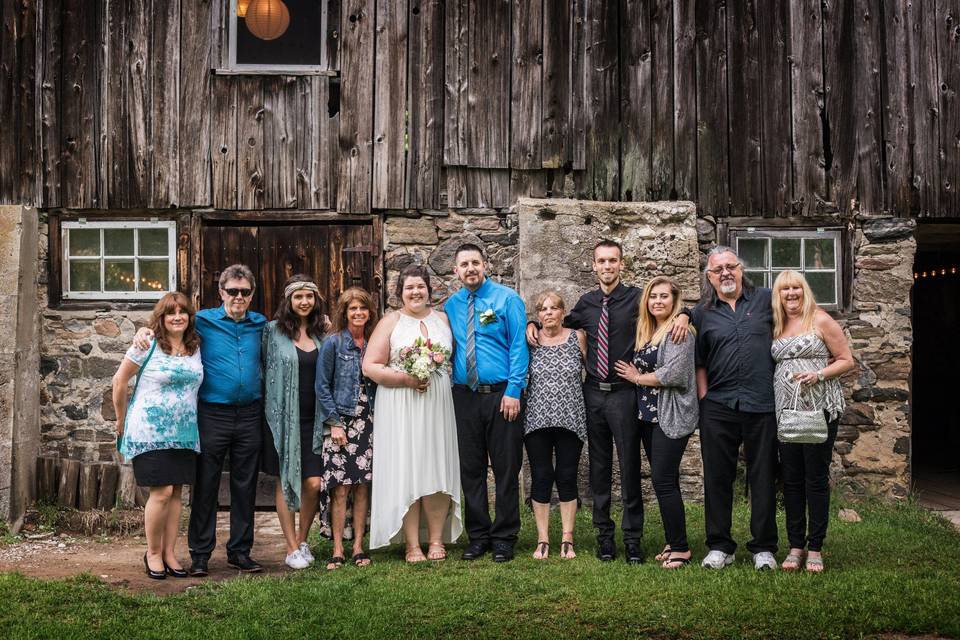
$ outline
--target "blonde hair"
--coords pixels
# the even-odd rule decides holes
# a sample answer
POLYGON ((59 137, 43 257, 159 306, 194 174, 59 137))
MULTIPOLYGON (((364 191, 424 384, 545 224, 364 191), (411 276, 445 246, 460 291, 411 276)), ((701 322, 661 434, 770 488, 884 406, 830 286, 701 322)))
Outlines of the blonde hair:
POLYGON ((814 330, 814 319, 817 309, 816 299, 808 283, 801 273, 793 270, 785 270, 778 275, 772 287, 773 337, 778 338, 783 333, 787 318, 780 297, 780 291, 788 287, 799 286, 803 292, 803 303, 801 317, 801 329, 804 334, 814 330))
POLYGON ((541 311, 543 306, 547 301, 547 300, 552 298, 556 300, 558 306, 562 311, 566 311, 565 303, 561 295, 556 290, 547 290, 540 293, 535 297, 534 306, 535 311, 537 312, 541 311))
POLYGON ((649 344, 660 344, 666 335, 672 328, 674 320, 680 311, 680 288, 672 278, 665 276, 657 276, 650 280, 644 288, 638 304, 638 318, 635 342, 635 349, 639 349, 649 344), (656 319, 649 310, 648 304, 653 288, 662 284, 668 284, 673 298, 673 305, 669 317, 658 328, 656 319))

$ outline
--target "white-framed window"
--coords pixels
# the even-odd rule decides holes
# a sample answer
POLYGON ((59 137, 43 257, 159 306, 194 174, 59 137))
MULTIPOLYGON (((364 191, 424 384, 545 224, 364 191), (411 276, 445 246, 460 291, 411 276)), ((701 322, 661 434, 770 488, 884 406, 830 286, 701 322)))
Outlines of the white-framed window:
POLYGON ((155 300, 176 287, 176 221, 102 221, 90 222, 81 220, 62 223, 62 298, 73 300, 155 300))
POLYGON ((229 70, 243 72, 310 73, 320 72, 323 68, 323 36, 325 32, 327 16, 327 3, 316 0, 226 0, 229 4, 228 21, 229 41, 229 70))
POLYGON ((797 271, 804 275, 819 304, 828 309, 838 309, 841 299, 841 228, 779 229, 746 227, 729 231, 731 242, 743 262, 746 275, 758 286, 771 287, 781 271, 789 269, 797 271))

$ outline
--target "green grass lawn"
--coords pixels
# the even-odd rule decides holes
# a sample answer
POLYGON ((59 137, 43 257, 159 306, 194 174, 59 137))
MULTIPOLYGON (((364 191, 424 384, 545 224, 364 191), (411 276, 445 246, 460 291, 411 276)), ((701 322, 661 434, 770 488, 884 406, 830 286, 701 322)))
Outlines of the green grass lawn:
MULTIPOLYGON (((859 523, 831 522, 825 553, 826 571, 822 576, 755 571, 743 546, 736 565, 717 573, 692 566, 668 573, 652 562, 638 567, 596 561, 588 509, 580 512, 576 532, 580 557, 572 561, 530 559, 536 537, 531 516, 526 512, 516 561, 500 566, 485 558, 472 564, 460 561, 457 547, 445 563, 405 566, 398 550, 373 554, 374 565, 360 570, 349 565, 332 574, 320 567, 280 577, 245 578, 197 587, 183 594, 161 598, 113 590, 91 577, 56 582, 28 579, 18 575, 0 575, 0 638, 149 637, 205 638, 412 638, 416 637, 525 638, 592 637, 783 638, 870 637, 890 632, 960 637, 960 535, 950 525, 918 507, 870 502, 853 505, 864 519, 859 523)), ((695 560, 705 555, 701 506, 688 506, 688 524, 695 560)), ((662 546, 662 531, 655 507, 649 510, 644 547, 650 557, 662 546)), ((748 508, 738 503, 735 514, 735 538, 747 540, 748 508)), ((330 552, 325 541, 319 545, 318 562, 330 552)), ((835 499, 833 513, 842 505, 835 499)))

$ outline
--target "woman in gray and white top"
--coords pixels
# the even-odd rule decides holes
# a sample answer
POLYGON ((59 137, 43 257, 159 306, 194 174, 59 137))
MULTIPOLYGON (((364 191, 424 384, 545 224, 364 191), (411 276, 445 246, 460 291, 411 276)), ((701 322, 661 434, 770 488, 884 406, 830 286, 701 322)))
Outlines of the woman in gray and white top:
POLYGON ((668 338, 675 319, 681 310, 679 286, 670 278, 659 275, 648 282, 640 298, 634 357, 632 363, 618 361, 615 366, 621 377, 637 385, 640 428, 651 431, 651 445, 648 456, 651 467, 652 481, 657 497, 663 522, 667 546, 657 558, 665 569, 680 568, 689 563, 691 555, 687 540, 684 505, 679 482, 681 461, 691 434, 696 428, 699 416, 694 355, 695 336, 689 335, 677 345, 668 338))
POLYGON ((561 326, 566 309, 563 299, 555 291, 546 291, 536 297, 535 306, 541 326, 538 333, 538 343, 530 347, 529 380, 524 424, 525 442, 531 473, 531 500, 538 532, 538 545, 533 555, 535 559, 546 559, 549 554, 549 517, 552 488, 556 482, 562 523, 561 558, 569 559, 576 556, 573 544, 573 532, 578 500, 577 475, 582 448, 586 438, 586 416, 582 388, 582 373, 586 347, 584 334, 561 326))
POLYGON ((808 572, 821 572, 824 566, 821 551, 829 516, 829 470, 839 419, 844 409, 844 399, 838 378, 855 366, 849 345, 839 324, 817 305, 809 285, 801 274, 788 269, 777 277, 772 290, 774 332, 771 351, 775 363, 774 386, 777 417, 785 407, 792 407, 797 385, 802 385, 797 406, 799 410, 823 410, 828 423, 828 436, 825 442, 818 444, 779 443, 787 533, 791 549, 781 566, 786 570, 799 570, 804 563, 808 572), (809 530, 806 516, 809 508, 809 530))

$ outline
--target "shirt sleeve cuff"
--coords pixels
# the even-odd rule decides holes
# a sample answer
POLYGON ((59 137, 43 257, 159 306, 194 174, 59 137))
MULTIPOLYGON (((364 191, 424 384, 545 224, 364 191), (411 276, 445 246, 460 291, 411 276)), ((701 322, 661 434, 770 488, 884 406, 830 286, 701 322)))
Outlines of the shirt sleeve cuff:
POLYGON ((508 397, 519 399, 521 395, 522 391, 522 387, 518 385, 512 384, 508 384, 505 391, 504 395, 508 397))

